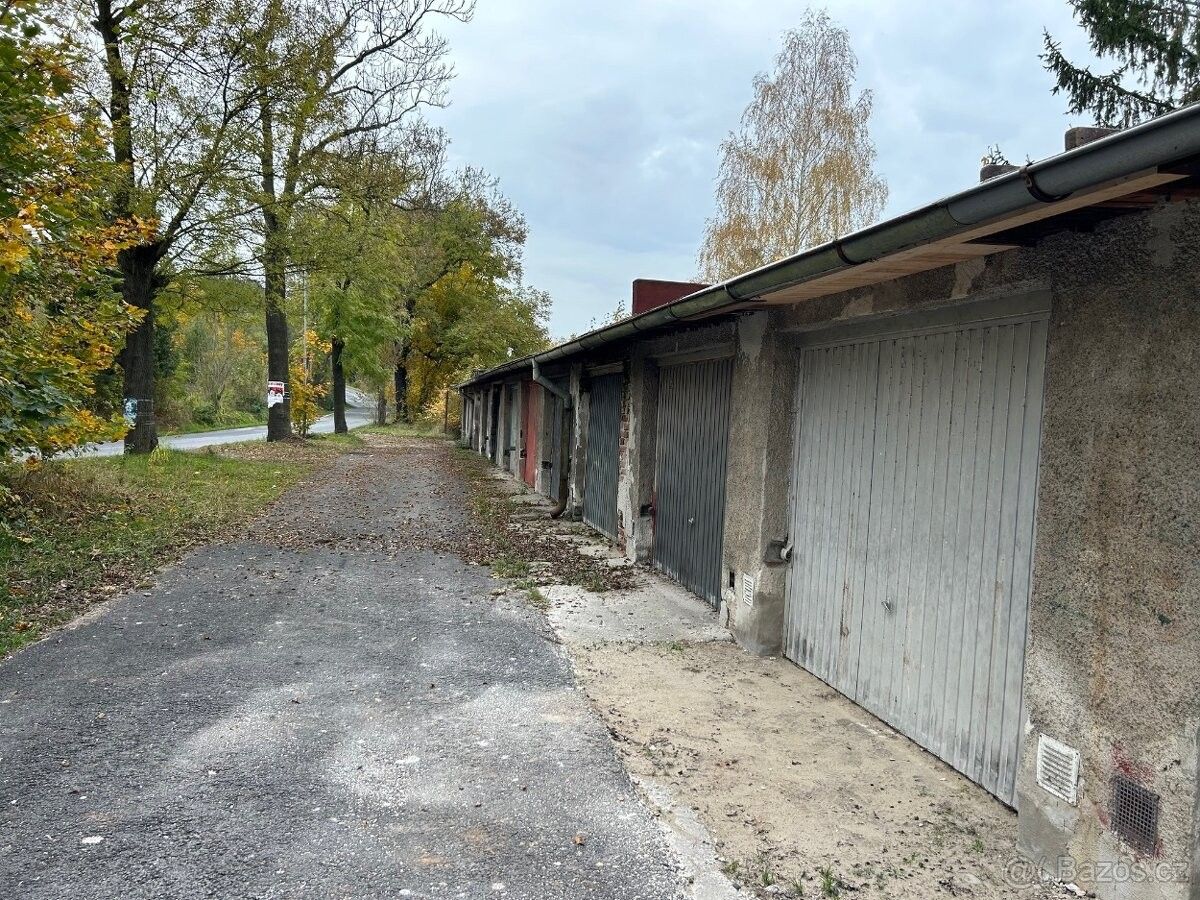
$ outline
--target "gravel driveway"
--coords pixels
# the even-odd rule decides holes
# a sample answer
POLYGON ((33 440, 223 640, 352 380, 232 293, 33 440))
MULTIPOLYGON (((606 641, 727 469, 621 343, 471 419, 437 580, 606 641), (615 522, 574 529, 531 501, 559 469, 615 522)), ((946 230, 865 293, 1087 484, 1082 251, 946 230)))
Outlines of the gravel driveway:
POLYGON ((0 664, 0 896, 6 900, 116 898, 390 898, 394 897, 653 898, 680 896, 680 881, 659 829, 635 795, 604 730, 573 682, 568 663, 537 611, 495 600, 489 573, 455 555, 466 492, 450 471, 446 444, 373 438, 371 448, 342 457, 316 481, 293 492, 240 539, 201 550, 162 574, 154 588, 122 598, 0 664))

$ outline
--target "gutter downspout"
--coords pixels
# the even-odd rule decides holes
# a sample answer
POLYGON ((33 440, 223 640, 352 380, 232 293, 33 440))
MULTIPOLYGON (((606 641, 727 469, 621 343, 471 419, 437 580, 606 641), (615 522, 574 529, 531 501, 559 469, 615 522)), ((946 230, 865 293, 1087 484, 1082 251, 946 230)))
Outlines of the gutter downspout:
POLYGON ((549 512, 549 517, 556 520, 562 516, 566 509, 569 498, 569 470, 571 457, 570 450, 570 421, 565 412, 572 409, 572 401, 570 393, 561 389, 541 373, 537 357, 532 358, 532 380, 563 401, 563 414, 561 418, 560 433, 559 465, 560 477, 557 489, 558 497, 555 507, 549 512))

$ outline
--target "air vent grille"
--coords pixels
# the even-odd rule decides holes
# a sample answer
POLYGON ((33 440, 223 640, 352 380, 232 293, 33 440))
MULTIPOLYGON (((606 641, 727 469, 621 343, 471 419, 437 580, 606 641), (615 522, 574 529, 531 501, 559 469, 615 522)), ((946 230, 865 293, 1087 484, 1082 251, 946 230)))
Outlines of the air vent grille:
POLYGON ((1158 851, 1158 827, 1160 811, 1160 799, 1157 794, 1121 774, 1116 774, 1112 780, 1112 803, 1110 811, 1111 828, 1133 851, 1146 856, 1156 856, 1158 851))
POLYGON ((1041 733, 1039 737, 1036 764, 1036 773, 1037 783, 1049 793, 1073 805, 1077 802, 1077 793, 1080 755, 1078 750, 1068 746, 1041 733))
POLYGON ((744 607, 749 608, 753 608, 756 585, 756 579, 751 574, 743 574, 742 579, 742 593, 741 600, 744 607))

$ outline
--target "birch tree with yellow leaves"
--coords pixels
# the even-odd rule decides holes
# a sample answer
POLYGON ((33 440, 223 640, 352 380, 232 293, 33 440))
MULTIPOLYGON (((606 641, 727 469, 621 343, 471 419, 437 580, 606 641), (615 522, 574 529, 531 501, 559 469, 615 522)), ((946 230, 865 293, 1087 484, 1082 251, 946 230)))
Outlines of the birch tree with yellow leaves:
POLYGON ((743 114, 739 128, 722 142, 714 215, 707 222, 698 261, 701 279, 713 283, 836 238, 876 220, 887 202, 887 184, 874 171, 876 152, 867 130, 873 104, 870 90, 855 90, 856 62, 848 31, 833 22, 825 11, 809 11, 800 26, 787 32, 772 72, 755 77, 753 99, 743 114))

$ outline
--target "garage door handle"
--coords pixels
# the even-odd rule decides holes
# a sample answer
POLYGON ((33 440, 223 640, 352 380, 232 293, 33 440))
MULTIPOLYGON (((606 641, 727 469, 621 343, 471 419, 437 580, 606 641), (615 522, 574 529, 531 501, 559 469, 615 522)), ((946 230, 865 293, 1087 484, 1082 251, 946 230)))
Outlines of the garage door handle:
POLYGON ((689 525, 694 525, 695 521, 695 517, 689 517, 687 521, 688 526, 689 525))
POLYGON ((891 601, 885 600, 881 601, 882 606, 886 612, 892 612, 893 608, 891 601))

